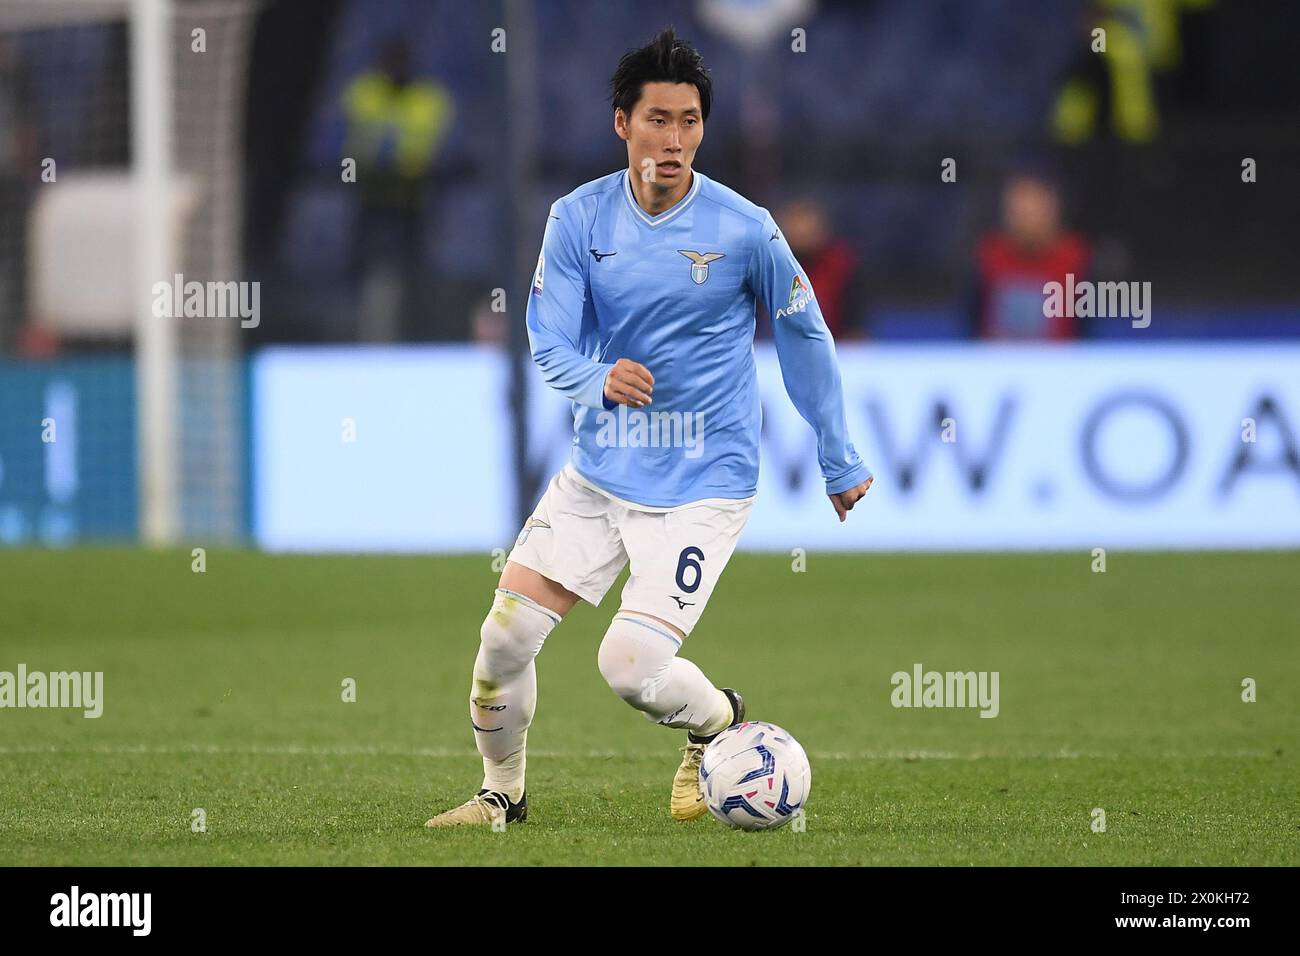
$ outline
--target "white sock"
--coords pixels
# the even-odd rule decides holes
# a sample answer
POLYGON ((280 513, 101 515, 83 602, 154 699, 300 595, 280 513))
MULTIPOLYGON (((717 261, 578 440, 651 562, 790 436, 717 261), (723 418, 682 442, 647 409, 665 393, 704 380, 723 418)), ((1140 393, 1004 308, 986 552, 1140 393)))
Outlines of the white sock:
POLYGON ((698 736, 712 736, 726 729, 731 723, 734 717, 734 713, 730 699, 719 689, 718 696, 722 699, 719 708, 714 710, 710 719, 704 721, 697 727, 690 728, 691 732, 698 736))
POLYGON ((536 674, 534 661, 549 633, 560 620, 559 616, 526 597, 503 589, 497 589, 493 605, 481 628, 481 643, 474 667, 470 701, 470 714, 477 746, 485 764, 482 788, 507 794, 513 803, 524 795, 527 733, 536 709, 536 674))
POLYGON ((663 624, 637 615, 619 613, 613 620, 600 646, 598 659, 601 672, 615 693, 653 722, 672 728, 684 728, 701 736, 716 733, 730 724, 733 713, 729 699, 709 681, 696 664, 676 656, 681 640, 663 624))

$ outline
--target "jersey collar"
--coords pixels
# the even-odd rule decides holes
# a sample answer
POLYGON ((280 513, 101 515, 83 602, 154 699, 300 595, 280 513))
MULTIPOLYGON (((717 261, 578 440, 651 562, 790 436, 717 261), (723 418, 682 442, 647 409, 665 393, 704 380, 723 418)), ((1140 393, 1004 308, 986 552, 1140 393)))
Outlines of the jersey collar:
POLYGON ((670 208, 655 216, 648 215, 638 204, 632 189, 631 171, 629 168, 625 175, 624 195, 633 214, 649 227, 655 228, 675 218, 691 204, 699 192, 704 178, 697 171, 692 170, 692 185, 685 196, 670 208))

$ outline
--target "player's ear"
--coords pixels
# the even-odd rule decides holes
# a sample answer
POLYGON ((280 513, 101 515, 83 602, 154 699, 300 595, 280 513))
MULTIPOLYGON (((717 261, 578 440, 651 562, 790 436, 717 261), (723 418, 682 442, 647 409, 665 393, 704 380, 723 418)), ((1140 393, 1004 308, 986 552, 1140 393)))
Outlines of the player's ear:
POLYGON ((626 141, 628 138, 627 123, 627 119, 626 115, 622 109, 619 108, 614 111, 614 129, 619 138, 626 141))

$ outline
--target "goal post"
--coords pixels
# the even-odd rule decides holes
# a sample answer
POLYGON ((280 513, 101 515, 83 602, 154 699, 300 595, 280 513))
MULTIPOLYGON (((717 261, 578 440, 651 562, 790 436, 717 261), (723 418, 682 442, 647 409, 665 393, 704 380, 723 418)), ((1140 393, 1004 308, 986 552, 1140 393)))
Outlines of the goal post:
POLYGON ((130 347, 134 358, 138 537, 151 546, 238 542, 245 532, 243 360, 239 321, 157 315, 155 285, 183 274, 185 281, 236 283, 241 276, 243 124, 251 35, 259 0, 7 0, 0 4, 0 113, 15 129, 0 141, 0 210, 6 222, 22 224, 0 234, 0 289, 8 290, 0 307, 0 346, 17 345, 14 328, 38 329, 54 340, 72 343, 85 339, 130 347))
POLYGON ((145 543, 162 547, 176 543, 180 537, 178 411, 177 370, 179 363, 175 317, 152 315, 152 285, 168 274, 168 251, 174 248, 167 208, 167 188, 172 176, 171 118, 174 98, 169 32, 171 0, 130 0, 130 36, 132 179, 136 217, 135 312, 135 364, 140 534, 145 543))

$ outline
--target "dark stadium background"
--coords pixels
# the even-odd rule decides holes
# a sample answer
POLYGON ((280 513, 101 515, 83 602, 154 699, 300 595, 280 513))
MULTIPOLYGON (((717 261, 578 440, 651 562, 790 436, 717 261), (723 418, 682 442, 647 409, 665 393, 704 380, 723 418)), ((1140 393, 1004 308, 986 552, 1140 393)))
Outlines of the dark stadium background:
MULTIPOLYGON (((1019 175, 1046 181, 1060 200, 1063 230, 1080 241, 1089 278, 1151 282, 1159 319, 1141 331, 1122 321, 1077 322, 1066 340, 1158 344, 1300 339, 1300 287, 1296 279, 1300 78, 1291 60, 1295 7, 1281 0, 1105 0, 736 4, 674 1, 647 9, 633 1, 456 4, 422 0, 230 3, 176 4, 176 166, 208 189, 177 242, 187 276, 260 283, 262 322, 210 337, 194 320, 181 321, 176 357, 206 371, 180 375, 169 528, 234 543, 257 536, 256 403, 240 363, 274 344, 465 343, 510 354, 502 431, 509 434, 510 525, 528 513, 552 460, 536 450, 540 426, 523 412, 530 373, 521 310, 549 202, 625 161, 611 128, 607 81, 617 54, 670 22, 700 47, 716 78, 716 101, 699 168, 787 219, 796 207, 819 223, 819 251, 802 253, 840 345, 961 342, 993 335, 982 323, 982 240, 998 228, 1002 187, 1019 175), (393 176, 387 155, 353 183, 340 181, 340 158, 356 152, 358 113, 346 104, 349 86, 396 55, 441 104, 437 131, 408 175, 393 176), (193 25, 209 29, 207 60, 184 56, 193 25), (1091 29, 1109 30, 1111 57, 1090 52, 1091 29), (1240 181, 1245 157, 1257 163, 1256 182, 1240 181), (770 11, 772 26, 755 34, 743 30, 770 11), (940 178, 944 159, 956 160, 955 182, 940 178), (1085 118, 1061 119, 1083 101, 1085 118)), ((129 392, 132 317, 125 311, 73 323, 36 288, 77 284, 77 255, 100 256, 105 244, 86 238, 86 251, 34 242, 49 188, 37 161, 54 156, 64 177, 128 169, 133 147, 130 30, 110 0, 91 18, 64 0, 53 5, 16 3, 5 30, 0 85, 9 135, 0 158, 0 289, 0 392, 8 409, 37 408, 51 369, 92 376, 81 414, 105 416, 87 435, 113 435, 111 447, 86 446, 78 496, 51 502, 38 449, 10 414, 0 426, 0 539, 14 543, 132 538, 142 486, 129 450, 135 402, 161 403, 129 392)), ((1061 337, 1029 328, 1021 338, 1061 337)), ((563 440, 547 423, 546 446, 563 440)))
POLYGON ((6 0, 0 4, 0 669, 103 671, 103 718, 46 710, 0 711, 0 865, 397 863, 1295 865, 1299 665, 1295 605, 1300 523, 1300 88, 1293 0, 605 0, 263 0, 6 0), (613 129, 607 82, 620 54, 669 24, 700 48, 717 95, 696 167, 773 211, 809 274, 838 343, 851 431, 876 484, 842 526, 823 495, 812 434, 785 397, 762 315, 756 348, 764 408, 763 462, 755 514, 688 653, 806 745, 815 771, 808 830, 757 844, 714 825, 672 830, 663 805, 675 758, 661 730, 629 715, 598 678, 594 652, 616 600, 577 609, 540 657, 541 706, 530 740, 530 823, 507 842, 475 833, 430 843, 421 822, 463 796, 479 765, 464 715, 469 669, 506 549, 570 446, 569 408, 543 389, 527 353, 523 310, 550 202, 627 162, 613 129), (889 675, 916 667, 1001 672, 1000 716, 892 708, 889 675), (1098 282, 1151 284, 1150 320, 1044 316, 1041 284, 1068 271, 1098 282), (160 316, 153 285, 174 277, 258 287, 258 318, 160 316), (415 105, 397 121, 386 99, 400 84, 415 105), (356 679, 356 703, 339 701, 341 680, 356 679))

